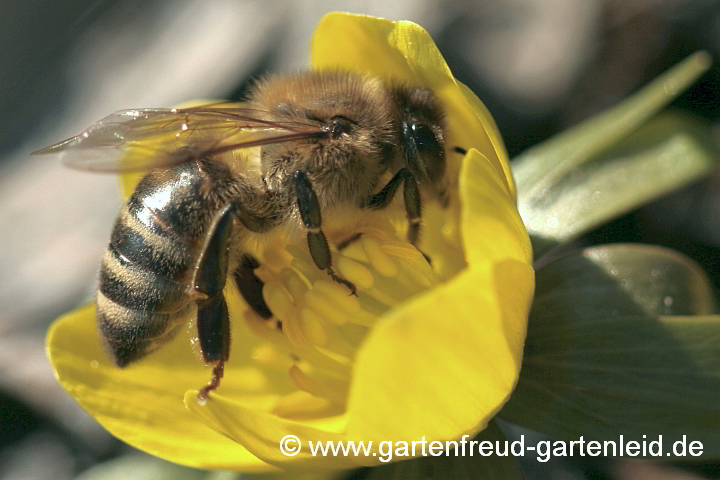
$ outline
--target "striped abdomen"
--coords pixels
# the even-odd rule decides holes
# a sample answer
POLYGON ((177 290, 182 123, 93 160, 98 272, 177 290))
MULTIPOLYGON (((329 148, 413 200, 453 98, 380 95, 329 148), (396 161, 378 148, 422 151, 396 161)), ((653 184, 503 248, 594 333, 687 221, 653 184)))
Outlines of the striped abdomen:
POLYGON ((97 300, 97 322, 117 364, 123 366, 145 355, 170 339, 185 320, 192 307, 192 274, 212 218, 223 205, 230 180, 226 169, 206 162, 194 162, 163 170, 154 171, 145 177, 119 215, 102 262, 97 300))

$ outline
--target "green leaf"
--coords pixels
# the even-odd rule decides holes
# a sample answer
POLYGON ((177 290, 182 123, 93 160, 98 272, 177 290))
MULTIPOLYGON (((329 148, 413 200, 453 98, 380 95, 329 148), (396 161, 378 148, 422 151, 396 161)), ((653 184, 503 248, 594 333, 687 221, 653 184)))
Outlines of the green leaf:
POLYGON ((625 440, 653 441, 663 436, 663 455, 686 434, 686 441, 701 441, 704 447, 704 456, 686 458, 694 461, 720 457, 720 316, 692 314, 714 312, 714 301, 704 272, 692 262, 678 254, 656 247, 616 245, 594 248, 551 264, 537 272, 537 293, 530 319, 523 366, 516 390, 500 414, 502 418, 559 439, 576 440, 580 438, 618 442, 622 434, 625 440), (658 312, 678 316, 657 316, 658 312))
POLYGON ((129 454, 97 465, 87 470, 74 480, 124 480, 128 479, 139 480, 202 480, 207 473, 203 471, 180 466, 145 454, 129 454))
MULTIPOLYGON (((404 461, 390 463, 384 466, 369 468, 359 475, 351 477, 367 480, 413 479, 422 480, 429 478, 436 480, 520 480, 524 478, 521 474, 516 459, 509 453, 505 456, 481 456, 478 447, 481 443, 474 444, 472 456, 470 452, 471 446, 469 438, 465 447, 465 455, 462 454, 461 446, 458 442, 458 454, 445 455, 436 457, 430 456, 404 461)), ((491 421, 486 429, 476 436, 472 441, 483 442, 491 442, 492 448, 496 449, 496 442, 500 442, 500 452, 506 451, 504 446, 507 439, 495 422, 491 421)))
POLYGON ((205 480, 345 480, 349 478, 356 478, 349 472, 353 472, 357 470, 340 470, 298 471, 278 470, 278 471, 258 473, 224 472, 215 472, 202 479, 205 480))
POLYGON ((567 241, 672 190, 677 189, 708 173, 720 156, 711 141, 711 131, 708 125, 686 114, 664 113, 653 118, 618 144, 559 178, 546 190, 538 193, 533 197, 525 196, 519 206, 520 212, 542 254, 542 244, 548 243, 548 239, 557 242, 567 241))
MULTIPOLYGON (((271 480, 272 477, 265 479, 261 476, 258 476, 258 478, 254 478, 253 476, 239 472, 223 471, 210 471, 204 476, 202 480, 245 480, 249 479, 260 480, 271 480)), ((273 474, 272 475, 278 476, 281 474, 273 474)))
POLYGON ((707 52, 701 51, 692 55, 662 75, 658 77, 624 102, 585 121, 528 150, 514 159, 513 171, 517 184, 518 190, 527 190, 546 180, 547 175, 580 164, 614 144, 657 113, 697 80, 710 67, 711 57, 707 52))
POLYGON ((710 56, 705 52, 698 52, 659 77, 626 101, 528 150, 514 160, 513 169, 518 189, 518 207, 534 240, 535 252, 542 254, 557 243, 569 240, 592 228, 671 190, 678 188, 707 172, 718 157, 717 150, 712 144, 709 127, 687 116, 670 116, 647 122, 710 67, 710 56))
POLYGON ((601 315, 635 315, 641 312, 650 316, 673 315, 704 315, 716 313, 713 291, 708 275, 699 265, 689 258, 675 251, 657 246, 638 244, 610 244, 589 248, 578 254, 564 258, 539 269, 536 276, 536 294, 531 315, 562 314, 571 320, 601 315))

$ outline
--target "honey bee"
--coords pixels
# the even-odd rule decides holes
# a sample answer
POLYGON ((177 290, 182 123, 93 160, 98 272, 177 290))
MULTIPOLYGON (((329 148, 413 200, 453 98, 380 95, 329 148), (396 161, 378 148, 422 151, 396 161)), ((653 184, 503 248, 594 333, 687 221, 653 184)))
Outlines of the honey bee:
MULTIPOLYGON (((230 351, 230 321, 224 291, 229 274, 252 309, 265 319, 273 316, 262 297, 262 283, 253 273, 259 265, 250 246, 266 244, 277 234, 291 241, 305 238, 314 264, 354 294, 355 286, 334 271, 326 230, 347 231, 355 211, 367 215, 383 215, 401 187, 410 243, 416 244, 419 239, 423 196, 447 204, 446 117, 439 99, 428 89, 388 83, 373 76, 337 71, 273 76, 257 83, 245 102, 212 104, 191 108, 122 110, 95 123, 78 135, 35 153, 59 154, 68 166, 87 170, 113 172, 148 171, 118 216, 102 261, 97 298, 97 323, 115 363, 121 368, 138 360, 167 342, 195 314, 198 340, 203 359, 214 366, 211 381, 199 392, 202 399, 219 386, 230 351)), ((339 249, 350 243, 357 235, 339 243, 339 249)))

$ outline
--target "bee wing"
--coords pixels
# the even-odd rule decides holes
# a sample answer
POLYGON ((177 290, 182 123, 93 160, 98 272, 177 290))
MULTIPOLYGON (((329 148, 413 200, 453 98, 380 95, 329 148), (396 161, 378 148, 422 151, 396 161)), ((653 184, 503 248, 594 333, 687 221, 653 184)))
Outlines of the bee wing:
POLYGON ((94 123, 80 134, 33 153, 58 155, 64 163, 72 168, 102 172, 129 172, 174 165, 233 150, 322 136, 326 134, 321 123, 317 121, 257 110, 242 103, 221 103, 186 109, 139 109, 118 111, 94 123))

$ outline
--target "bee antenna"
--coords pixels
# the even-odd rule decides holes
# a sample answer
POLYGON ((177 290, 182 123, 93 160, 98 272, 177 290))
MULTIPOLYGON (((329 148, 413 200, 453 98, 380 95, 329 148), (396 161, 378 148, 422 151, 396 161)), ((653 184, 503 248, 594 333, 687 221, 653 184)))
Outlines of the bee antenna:
POLYGON ((453 151, 459 154, 463 155, 467 154, 467 150, 459 146, 455 146, 454 148, 453 146, 453 151))

